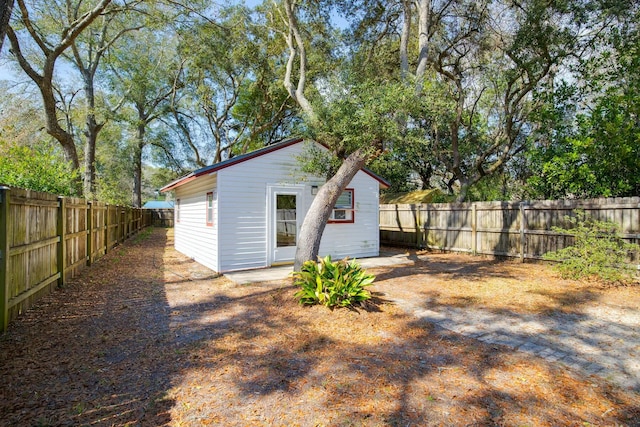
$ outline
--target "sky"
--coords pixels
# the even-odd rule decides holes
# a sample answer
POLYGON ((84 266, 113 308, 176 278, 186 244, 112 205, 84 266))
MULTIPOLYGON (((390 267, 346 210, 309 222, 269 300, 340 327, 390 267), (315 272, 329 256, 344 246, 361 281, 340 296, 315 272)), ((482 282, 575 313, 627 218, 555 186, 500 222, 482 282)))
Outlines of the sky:
MULTIPOLYGON (((17 70, 13 67, 9 65, 9 50, 10 46, 8 40, 5 38, 0 56, 0 80, 17 81, 23 81, 27 78, 22 71, 17 70)), ((338 16, 334 12, 333 17, 335 24, 339 27, 343 27, 348 24, 346 20, 340 16, 338 16)), ((265 0, 244 0, 244 4, 250 7, 254 7, 262 3, 265 0)), ((242 3, 242 1, 237 1, 237 3, 242 3)))
MULTIPOLYGON (((0 55, 0 80, 4 80, 15 81, 18 79, 22 80, 26 78, 22 71, 13 69, 8 63, 9 59, 8 58, 10 54, 9 51, 10 46, 9 42, 7 38, 5 38, 0 55)), ((254 7, 262 3, 264 0, 244 0, 244 4, 250 7, 254 7)), ((230 3, 243 3, 242 0, 237 1, 231 0, 230 3)))
POLYGON ((8 62, 9 49, 8 40, 5 41, 2 47, 2 51, 0 53, 0 80, 13 80, 15 74, 13 70, 10 70, 6 63, 8 62))

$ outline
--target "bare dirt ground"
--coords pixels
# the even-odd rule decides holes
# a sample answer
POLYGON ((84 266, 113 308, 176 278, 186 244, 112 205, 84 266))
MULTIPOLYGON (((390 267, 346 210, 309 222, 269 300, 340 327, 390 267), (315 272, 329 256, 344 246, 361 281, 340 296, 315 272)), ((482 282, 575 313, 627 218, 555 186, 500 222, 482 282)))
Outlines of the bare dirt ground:
POLYGON ((499 345, 485 343, 448 331, 411 315, 390 300, 395 297, 420 299, 429 307, 482 308, 497 313, 509 312, 539 314, 576 313, 594 307, 618 307, 630 309, 640 307, 640 288, 604 288, 597 284, 560 280, 544 265, 504 262, 460 255, 416 254, 415 265, 371 270, 379 279, 372 288, 375 298, 365 309, 331 311, 323 307, 301 307, 294 301, 291 280, 237 286, 172 250, 171 230, 157 229, 119 247, 13 323, 0 339, 0 426, 54 426, 79 425, 124 426, 278 425, 287 426, 640 426, 640 396, 594 376, 587 376, 558 364, 499 345))

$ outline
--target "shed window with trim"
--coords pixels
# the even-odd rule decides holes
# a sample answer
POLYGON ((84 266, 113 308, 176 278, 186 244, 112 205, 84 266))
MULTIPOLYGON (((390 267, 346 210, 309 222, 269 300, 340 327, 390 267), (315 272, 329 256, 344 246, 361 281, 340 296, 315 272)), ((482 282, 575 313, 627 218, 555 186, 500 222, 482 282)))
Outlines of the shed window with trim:
POLYGON ((345 189, 343 193, 339 196, 336 202, 329 221, 331 223, 354 223, 354 189, 345 189))
POLYGON ((177 199, 175 205, 175 214, 176 218, 175 219, 178 224, 180 221, 180 199, 177 199))
POLYGON ((215 200, 213 192, 208 192, 206 195, 206 225, 209 226, 213 226, 214 220, 214 200, 215 200))

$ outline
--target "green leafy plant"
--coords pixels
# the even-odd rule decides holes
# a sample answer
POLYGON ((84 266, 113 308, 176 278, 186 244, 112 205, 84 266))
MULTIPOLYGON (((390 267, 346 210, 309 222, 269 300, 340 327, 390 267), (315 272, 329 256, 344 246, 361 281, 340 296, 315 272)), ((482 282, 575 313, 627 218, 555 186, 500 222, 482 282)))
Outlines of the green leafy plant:
POLYGON ((137 234, 134 240, 134 243, 138 244, 148 239, 151 235, 153 231, 153 229, 149 227, 147 227, 141 231, 137 234))
POLYGON ((577 209, 575 217, 564 217, 572 226, 567 229, 554 226, 553 230, 562 234, 574 236, 574 245, 543 255, 545 260, 559 261, 556 267, 563 277, 578 279, 588 277, 596 277, 608 284, 620 283, 627 284, 634 282, 637 278, 637 267, 630 261, 633 254, 638 254, 639 246, 623 240, 620 231, 620 227, 614 222, 592 218, 583 211, 577 209))
POLYGON ((0 139, 0 184, 27 189, 52 193, 65 196, 77 196, 74 186, 75 181, 78 177, 78 171, 72 169, 71 165, 64 161, 59 153, 44 143, 34 143, 33 147, 12 145, 0 139))
POLYGON ((373 283, 375 276, 368 274, 354 261, 341 260, 336 262, 332 261, 330 255, 323 258, 319 258, 319 262, 308 261, 303 264, 301 270, 293 273, 294 285, 302 287, 295 295, 301 304, 306 305, 321 304, 331 308, 352 306, 356 303, 364 301, 371 298, 371 293, 364 288, 373 283))

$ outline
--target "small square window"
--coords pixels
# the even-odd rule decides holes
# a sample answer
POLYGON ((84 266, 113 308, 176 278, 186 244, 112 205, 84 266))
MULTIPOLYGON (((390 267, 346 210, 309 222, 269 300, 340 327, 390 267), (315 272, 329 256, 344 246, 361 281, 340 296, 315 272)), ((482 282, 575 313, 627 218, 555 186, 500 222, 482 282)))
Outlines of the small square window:
POLYGON ((338 198, 335 205, 331 216, 328 223, 353 223, 355 214, 354 205, 354 189, 346 189, 338 198))

